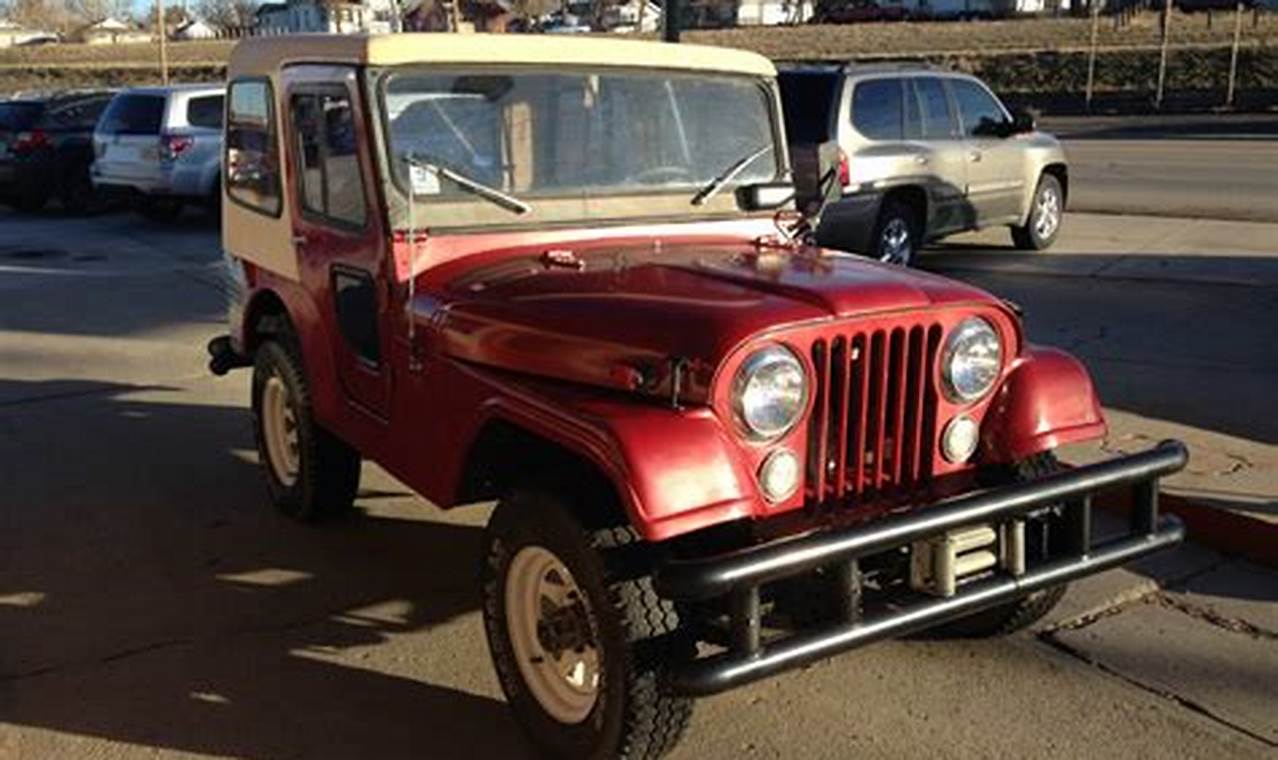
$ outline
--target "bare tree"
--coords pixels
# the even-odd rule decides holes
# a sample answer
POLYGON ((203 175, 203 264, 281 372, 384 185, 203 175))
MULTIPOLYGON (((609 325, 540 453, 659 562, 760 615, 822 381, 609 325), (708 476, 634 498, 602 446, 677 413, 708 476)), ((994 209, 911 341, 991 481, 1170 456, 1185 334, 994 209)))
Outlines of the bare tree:
POLYGON ((89 23, 95 23, 108 18, 115 18, 122 19, 131 18, 132 4, 131 0, 67 0, 64 4, 71 14, 83 21, 89 23))
POLYGON ((0 4, 0 16, 28 28, 55 31, 67 31, 76 25, 76 20, 72 18, 62 2, 55 0, 3 0, 0 4))
POLYGON ((256 11, 259 5, 258 0, 201 0, 197 7, 197 15, 212 26, 222 29, 241 29, 252 25, 256 11))

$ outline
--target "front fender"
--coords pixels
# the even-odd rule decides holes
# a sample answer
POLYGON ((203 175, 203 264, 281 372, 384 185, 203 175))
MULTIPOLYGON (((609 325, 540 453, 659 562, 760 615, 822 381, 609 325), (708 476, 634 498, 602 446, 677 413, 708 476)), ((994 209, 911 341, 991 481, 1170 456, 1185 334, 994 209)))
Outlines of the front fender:
POLYGON ((1060 350, 1030 345, 1013 367, 998 392, 982 424, 982 454, 985 462, 1011 462, 1073 442, 1100 438, 1106 433, 1106 425, 1099 401, 1087 370, 1076 358, 1060 350))
MULTIPOLYGON (((657 541, 752 515, 762 505, 735 441, 709 408, 672 409, 648 402, 595 393, 578 386, 559 387, 535 381, 515 381, 472 367, 465 370, 477 387, 488 386, 481 413, 467 425, 463 440, 474 441, 479 430, 495 417, 552 442, 589 462, 610 481, 633 525, 646 540, 657 541)), ((460 461, 451 491, 454 496, 460 491, 460 461)))

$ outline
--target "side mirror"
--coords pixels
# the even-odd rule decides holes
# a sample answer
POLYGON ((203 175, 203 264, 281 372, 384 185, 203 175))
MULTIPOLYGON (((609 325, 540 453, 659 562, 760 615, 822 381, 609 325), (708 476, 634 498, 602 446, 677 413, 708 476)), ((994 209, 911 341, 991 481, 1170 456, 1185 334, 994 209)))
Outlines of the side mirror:
POLYGON ((1010 127, 1010 134, 1021 134, 1035 131, 1036 127, 1036 121, 1033 115, 1025 111, 1018 110, 1012 114, 1012 121, 1010 127))
POLYGON ((742 186, 736 192, 738 204, 744 210, 751 211, 776 209, 794 201, 796 190, 793 184, 786 182, 760 183, 742 186))

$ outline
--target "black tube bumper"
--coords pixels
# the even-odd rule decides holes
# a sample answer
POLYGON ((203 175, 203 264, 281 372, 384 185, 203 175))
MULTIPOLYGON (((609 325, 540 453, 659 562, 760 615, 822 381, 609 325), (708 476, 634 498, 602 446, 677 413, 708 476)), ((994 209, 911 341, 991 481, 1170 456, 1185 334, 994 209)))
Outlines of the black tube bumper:
POLYGON ((692 696, 718 693, 866 644, 919 631, 1022 597, 1030 593, 1102 571, 1182 542, 1185 530, 1177 518, 1158 515, 1158 478, 1181 470, 1189 460, 1185 446, 1177 441, 1167 441, 1148 451, 1058 473, 1037 480, 962 497, 846 530, 821 533, 705 559, 667 561, 657 569, 655 581, 659 594, 677 600, 704 600, 728 596, 733 642, 727 652, 695 660, 671 670, 673 689, 692 696), (926 597, 862 619, 854 583, 847 586, 853 600, 844 606, 841 621, 817 630, 800 632, 775 642, 760 642, 759 588, 762 584, 825 568, 848 570, 833 577, 854 577, 857 560, 959 528, 1004 521, 1050 505, 1064 505, 1063 523, 1068 550, 1015 576, 1003 571, 962 585, 953 597, 926 597), (1128 485, 1132 491, 1131 525, 1127 535, 1091 546, 1091 500, 1097 491, 1128 485))
POLYGON ((233 343, 229 335, 222 335, 211 339, 207 345, 207 350, 210 356, 208 366, 211 373, 218 376, 226 375, 230 370, 237 368, 251 366, 252 362, 251 358, 236 351, 233 343))

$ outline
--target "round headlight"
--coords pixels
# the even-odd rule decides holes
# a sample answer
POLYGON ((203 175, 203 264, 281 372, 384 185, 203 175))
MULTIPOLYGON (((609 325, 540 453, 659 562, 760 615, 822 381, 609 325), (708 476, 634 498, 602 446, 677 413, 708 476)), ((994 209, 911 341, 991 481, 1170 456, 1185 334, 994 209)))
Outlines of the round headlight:
POLYGON ((942 356, 943 377, 946 394, 952 402, 974 402, 989 392, 998 377, 1002 361, 1002 346, 997 332, 984 318, 973 317, 964 320, 951 333, 946 340, 942 356))
POLYGON ((791 429, 802 413, 807 399, 807 380, 802 364, 792 352, 780 346, 772 346, 755 352, 741 366, 734 380, 732 402, 737 416, 751 437, 762 439, 776 438, 791 429))

